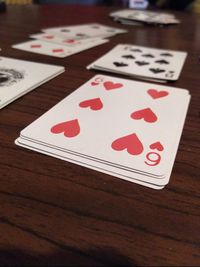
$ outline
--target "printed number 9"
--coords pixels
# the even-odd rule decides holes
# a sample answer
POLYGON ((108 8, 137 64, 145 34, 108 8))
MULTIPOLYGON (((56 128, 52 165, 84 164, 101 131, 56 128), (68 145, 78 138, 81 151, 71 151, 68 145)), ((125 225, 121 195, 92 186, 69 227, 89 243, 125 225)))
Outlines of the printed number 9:
POLYGON ((159 164, 161 159, 161 157, 158 153, 154 152, 150 152, 146 155, 146 159, 149 161, 145 161, 145 165, 146 164, 150 166, 155 166, 159 164))

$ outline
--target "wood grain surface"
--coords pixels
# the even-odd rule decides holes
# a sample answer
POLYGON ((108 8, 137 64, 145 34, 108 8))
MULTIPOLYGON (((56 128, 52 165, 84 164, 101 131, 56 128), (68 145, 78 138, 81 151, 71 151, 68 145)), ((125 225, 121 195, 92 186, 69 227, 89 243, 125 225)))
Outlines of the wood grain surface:
MULTIPOLYGON (((155 27, 123 26, 114 22, 108 17, 109 12, 116 9, 111 7, 101 7, 49 5, 45 6, 30 5, 30 6, 9 7, 6 13, 0 14, 0 55, 20 59, 66 66, 66 72, 17 100, 0 111, 0 266, 133 266, 200 266, 200 64, 199 60, 200 50, 200 16, 192 13, 175 13, 182 22, 180 25, 167 27, 155 27), (160 191, 153 190, 66 162, 18 147, 14 143, 21 130, 89 79, 99 72, 86 70, 86 66, 105 53, 118 43, 129 43, 146 46, 176 50, 187 51, 188 56, 179 80, 168 85, 185 88, 190 91, 192 98, 170 182, 166 188, 160 191), (117 26, 129 30, 128 34, 122 34, 111 38, 110 42, 75 55, 62 59, 12 49, 11 45, 28 40, 28 35, 39 32, 41 28, 54 26, 78 24, 96 22, 112 26, 117 26)), ((175 113, 177 107, 172 107, 175 113)), ((119 75, 113 76, 124 77, 119 75)))

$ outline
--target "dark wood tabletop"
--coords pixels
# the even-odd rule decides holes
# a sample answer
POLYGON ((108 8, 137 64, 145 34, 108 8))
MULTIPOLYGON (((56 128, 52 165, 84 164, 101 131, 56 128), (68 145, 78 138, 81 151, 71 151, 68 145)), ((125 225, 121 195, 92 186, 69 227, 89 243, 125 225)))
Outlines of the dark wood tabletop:
POLYGON ((31 5, 8 7, 7 12, 0 14, 0 55, 20 59, 66 66, 66 72, 15 101, 0 111, 0 266, 120 266, 200 266, 200 60, 200 16, 189 12, 177 12, 176 16, 182 21, 180 25, 167 27, 141 26, 123 26, 114 22, 108 14, 117 7, 105 7, 50 5, 45 6, 31 5), (188 52, 188 56, 179 80, 168 85, 189 89, 192 97, 181 140, 169 184, 162 191, 154 190, 76 165, 15 146, 14 141, 19 135, 20 131, 89 79, 99 72, 86 70, 86 66, 119 43, 126 43, 188 52), (62 59, 12 49, 11 45, 28 40, 30 34, 36 33, 45 27, 86 23, 97 22, 126 29, 128 33, 110 37, 110 42, 75 55, 62 59))

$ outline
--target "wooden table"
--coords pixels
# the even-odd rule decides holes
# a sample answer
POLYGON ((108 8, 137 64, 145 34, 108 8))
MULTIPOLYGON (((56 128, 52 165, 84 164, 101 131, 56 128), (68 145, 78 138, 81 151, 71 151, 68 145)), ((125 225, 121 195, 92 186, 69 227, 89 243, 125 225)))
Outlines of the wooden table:
POLYGON ((0 46, 2 50, 1 55, 9 57, 46 63, 62 65, 66 67, 66 72, 14 102, 0 111, 0 265, 5 266, 20 266, 24 265, 33 266, 54 266, 58 265, 73 266, 185 266, 200 266, 200 64, 199 60, 200 50, 200 16, 188 13, 175 13, 182 21, 181 25, 164 28, 158 27, 151 27, 123 26, 112 21, 108 13, 116 8, 100 7, 60 6, 20 6, 18 7, 9 7, 6 13, 0 15, 0 46), (187 88, 191 91, 192 98, 178 152, 169 185, 164 189, 160 191, 153 190, 66 162, 15 146, 14 141, 18 136, 21 130, 98 72, 88 71, 85 67, 120 42, 169 49, 187 51, 189 54, 179 80, 171 85, 177 87, 187 88), (98 22, 113 26, 118 26, 129 30, 129 33, 112 37, 108 43, 73 56, 62 59, 39 55, 12 49, 10 45, 28 40, 28 34, 39 32, 41 28, 60 25, 88 23, 98 22))

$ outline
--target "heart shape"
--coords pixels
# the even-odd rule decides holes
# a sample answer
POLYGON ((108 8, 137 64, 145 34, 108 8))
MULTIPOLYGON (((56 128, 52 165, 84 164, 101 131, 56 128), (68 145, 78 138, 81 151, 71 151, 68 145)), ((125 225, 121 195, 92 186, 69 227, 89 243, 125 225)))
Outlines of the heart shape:
POLYGON ((54 37, 54 35, 47 35, 45 36, 44 37, 44 38, 49 39, 53 39, 54 37))
POLYGON ((39 44, 35 44, 30 46, 32 47, 30 48, 39 48, 43 47, 39 44))
POLYGON ((52 52, 55 53, 64 52, 64 50, 62 49, 53 49, 52 52))
POLYGON ((104 82, 103 84, 106 90, 109 90, 121 88, 123 85, 124 84, 118 83, 114 83, 110 81, 106 81, 108 82, 104 82))
POLYGON ((75 119, 73 120, 64 122, 57 124, 51 128, 51 132, 55 134, 64 133, 64 136, 67 137, 73 137, 77 136, 80 132, 80 128, 79 123, 77 119, 75 119))
POLYGON ((143 145, 135 133, 125 136, 119 138, 114 141, 113 142, 111 146, 114 150, 121 151, 125 149, 127 149, 127 152, 132 155, 138 155, 142 153, 144 148, 143 149, 143 145))
POLYGON ((150 96, 154 99, 155 99, 167 96, 169 93, 166 91, 159 91, 155 89, 150 89, 147 91, 150 96))
POLYGON ((159 151, 163 151, 164 149, 164 148, 160 142, 156 142, 150 145, 151 150, 152 149, 157 149, 159 151))
POLYGON ((63 41, 65 43, 74 43, 76 41, 73 39, 68 39, 63 41))
POLYGON ((137 120, 144 119, 144 121, 151 123, 155 122, 156 120, 157 122, 157 117, 153 111, 149 108, 144 108, 146 109, 139 110, 135 112, 134 111, 131 115, 131 118, 137 120))
POLYGON ((94 86, 99 84, 100 83, 94 82, 92 82, 91 85, 94 86))
POLYGON ((95 99, 91 99, 83 101, 79 104, 80 107, 85 108, 89 107, 91 110, 98 110, 102 109, 103 105, 103 104, 100 98, 93 98, 95 99))

